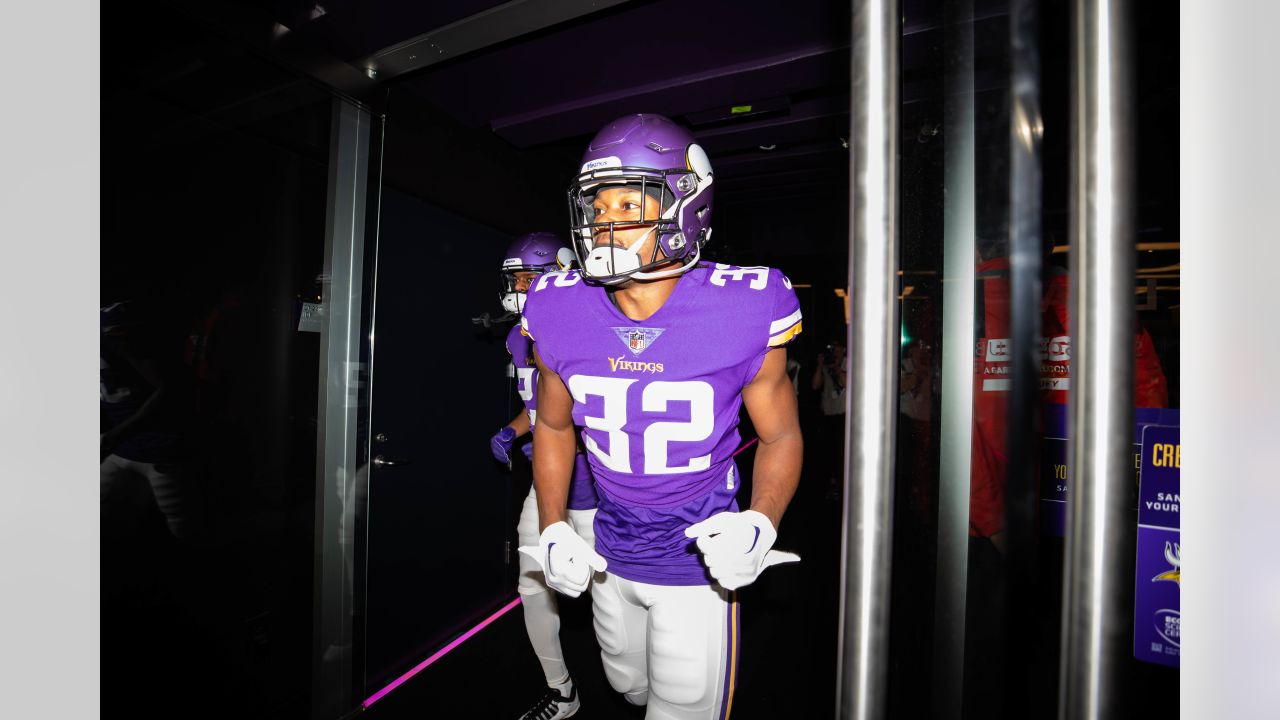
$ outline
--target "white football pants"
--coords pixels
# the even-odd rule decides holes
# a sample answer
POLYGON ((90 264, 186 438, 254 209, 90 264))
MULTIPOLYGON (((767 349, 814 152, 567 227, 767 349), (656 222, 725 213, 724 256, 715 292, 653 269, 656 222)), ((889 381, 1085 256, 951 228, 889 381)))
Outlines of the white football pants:
POLYGON ((606 578, 592 589, 594 625, 607 678, 614 689, 634 704, 647 704, 647 720, 721 720, 729 716, 736 682, 740 625, 736 595, 716 585, 666 586, 636 582, 605 573, 606 578))
MULTIPOLYGON (((559 639, 560 621, 557 605, 557 593, 546 586, 543 572, 535 560, 519 552, 519 567, 518 590, 521 596, 525 623, 530 642, 543 668, 548 685, 558 685, 568 678, 568 671, 559 639)), ((519 545, 538 546, 540 534, 536 494, 531 486, 522 509, 517 528, 519 545)), ((593 524, 596 510, 570 510, 568 512, 568 522, 581 537, 594 547, 594 533, 593 524)), ((591 587, 597 586, 603 574, 597 573, 591 587)))

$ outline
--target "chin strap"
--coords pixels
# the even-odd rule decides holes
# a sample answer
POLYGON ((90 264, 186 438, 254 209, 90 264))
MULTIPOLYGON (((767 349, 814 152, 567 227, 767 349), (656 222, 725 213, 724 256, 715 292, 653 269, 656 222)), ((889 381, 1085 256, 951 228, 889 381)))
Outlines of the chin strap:
POLYGON ((696 265, 700 259, 700 247, 698 247, 690 259, 685 263, 675 268, 660 271, 644 272, 637 272, 629 277, 642 280, 653 280, 660 279, 682 275, 696 265))

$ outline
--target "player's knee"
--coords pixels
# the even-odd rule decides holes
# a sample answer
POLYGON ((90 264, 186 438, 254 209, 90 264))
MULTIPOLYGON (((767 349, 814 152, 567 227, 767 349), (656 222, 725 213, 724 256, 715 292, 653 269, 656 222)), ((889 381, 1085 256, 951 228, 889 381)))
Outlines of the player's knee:
POLYGON ((709 687, 705 677, 706 668, 689 668, 684 673, 664 672, 658 663, 654 663, 651 691, 653 695, 672 705, 681 706, 701 706, 709 700, 709 687))
POLYGON ((655 627, 651 630, 650 671, 652 682, 650 689, 654 696, 674 705, 694 705, 704 703, 714 690, 710 679, 714 670, 710 664, 716 659, 709 657, 705 642, 686 633, 664 631, 660 626, 660 617, 655 617, 655 627))
POLYGON ((648 690, 648 681, 643 660, 643 652, 630 655, 612 654, 602 649, 601 654, 602 664, 606 678, 613 689, 622 694, 633 704, 642 705, 647 702, 648 690), (641 699, 636 703, 634 699, 641 699))
MULTIPOLYGON (((544 591, 534 593, 522 593, 522 608, 526 625, 532 634, 535 628, 545 637, 555 639, 555 652, 560 653, 558 640, 560 625, 560 618, 558 610, 558 605, 555 592, 544 591)), ((541 657, 547 654, 535 644, 535 653, 541 657)))
POLYGON ((548 587, 546 586, 543 573, 539 569, 532 572, 526 572, 522 571, 519 577, 517 587, 518 593, 522 596, 529 596, 538 594, 548 592, 548 587))
POLYGON ((520 557, 517 587, 519 594, 523 596, 534 595, 548 591, 543 570, 535 561, 521 553, 520 557))
POLYGON ((625 695, 644 693, 647 699, 647 680, 644 638, 638 638, 638 643, 628 637, 622 600, 617 596, 615 588, 606 586, 593 593, 593 625, 601 653, 602 663, 606 677, 613 689, 625 695))

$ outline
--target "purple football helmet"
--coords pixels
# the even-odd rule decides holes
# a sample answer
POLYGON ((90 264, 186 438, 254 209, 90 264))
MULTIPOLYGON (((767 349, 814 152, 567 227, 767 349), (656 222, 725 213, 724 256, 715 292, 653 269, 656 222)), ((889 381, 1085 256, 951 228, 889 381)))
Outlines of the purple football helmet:
POLYGON ((526 292, 517 290, 516 272, 534 272, 540 274, 552 271, 568 269, 575 258, 572 252, 557 235, 549 232, 535 232, 518 237, 509 247, 500 270, 500 298, 503 308, 510 313, 522 313, 526 292))
POLYGON ((573 247, 583 277, 605 284, 616 284, 631 278, 646 280, 680 275, 698 262, 702 245, 709 239, 713 194, 713 172, 706 153, 687 130, 661 115, 636 113, 613 121, 597 134, 584 154, 580 173, 568 187, 573 247), (643 204, 658 201, 661 211, 658 221, 596 222, 592 204, 598 190, 621 186, 634 188, 643 192, 640 218, 646 217, 643 204), (650 225, 650 230, 628 249, 619 248, 613 241, 614 226, 650 225), (595 235, 607 229, 609 238, 597 244, 595 235), (660 270, 655 269, 674 260, 679 266, 660 270))

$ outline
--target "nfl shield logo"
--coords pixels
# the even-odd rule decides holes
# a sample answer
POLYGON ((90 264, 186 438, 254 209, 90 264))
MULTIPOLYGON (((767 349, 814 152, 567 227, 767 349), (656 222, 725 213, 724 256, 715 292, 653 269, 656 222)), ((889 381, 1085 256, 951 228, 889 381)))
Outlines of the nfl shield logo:
POLYGON ((618 337, 633 355, 638 355, 651 346, 665 330, 660 328, 614 327, 613 329, 618 337))

